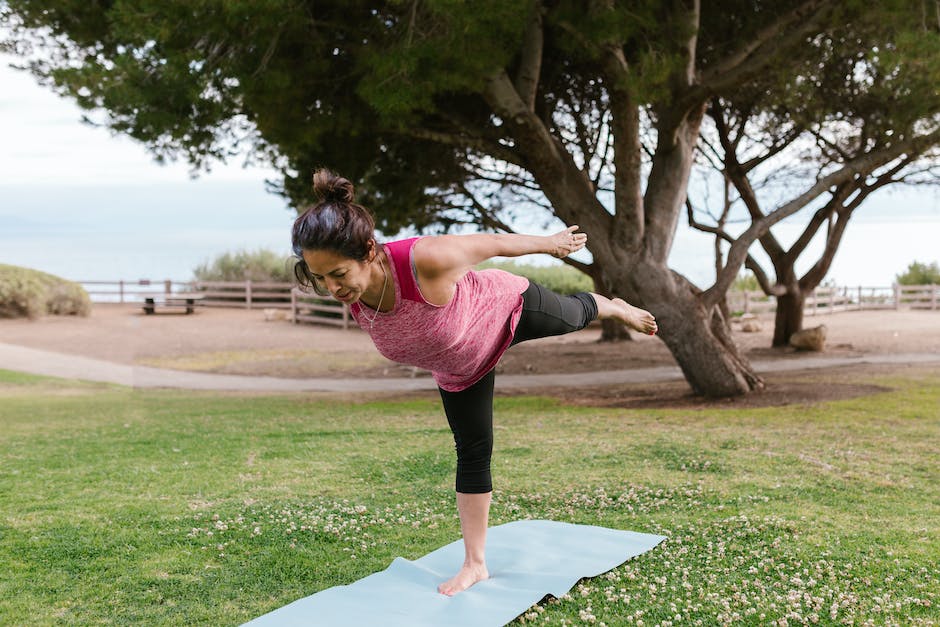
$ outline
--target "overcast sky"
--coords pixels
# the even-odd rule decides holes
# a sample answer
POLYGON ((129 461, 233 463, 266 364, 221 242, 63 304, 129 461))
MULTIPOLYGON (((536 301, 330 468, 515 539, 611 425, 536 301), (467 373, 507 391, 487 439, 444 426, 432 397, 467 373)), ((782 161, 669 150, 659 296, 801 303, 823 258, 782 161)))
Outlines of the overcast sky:
MULTIPOLYGON (((74 279, 161 278, 188 279, 194 266, 222 252, 239 249, 270 248, 288 255, 291 214, 281 198, 264 192, 264 179, 278 177, 273 171, 242 167, 240 162, 214 168, 212 173, 192 181, 186 164, 158 165, 139 143, 81 123, 82 110, 68 100, 57 97, 27 74, 9 68, 12 57, 0 55, 0 250, 0 262, 33 267, 74 279)), ((838 284, 888 285, 913 260, 929 262, 940 259, 940 200, 937 190, 908 191, 876 195, 854 218, 830 275, 838 284)), ((672 266, 702 286, 713 277, 711 239, 680 225, 671 259, 672 266)), ((804 219, 798 218, 780 226, 775 232, 784 242, 795 237, 804 219)))

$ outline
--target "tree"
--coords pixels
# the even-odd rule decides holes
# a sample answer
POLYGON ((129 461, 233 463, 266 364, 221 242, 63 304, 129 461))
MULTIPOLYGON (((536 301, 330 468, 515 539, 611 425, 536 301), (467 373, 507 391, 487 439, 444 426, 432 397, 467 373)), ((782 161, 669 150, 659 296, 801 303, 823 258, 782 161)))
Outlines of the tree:
POLYGON ((936 65, 906 64, 937 48, 937 36, 926 26, 922 37, 886 38, 869 50, 858 50, 854 29, 846 29, 837 37, 819 37, 813 45, 823 53, 803 54, 805 66, 782 85, 758 81, 730 97, 714 98, 707 111, 713 125, 702 134, 702 154, 726 190, 720 212, 694 212, 691 198, 688 207, 690 224, 733 246, 735 239, 726 227, 735 205, 744 205, 744 221, 750 226, 790 211, 813 210, 802 233, 787 249, 769 228, 757 240, 771 261, 772 274, 748 254, 746 261, 765 293, 778 299, 773 346, 787 346, 791 335, 802 328, 805 296, 819 286, 828 272, 852 216, 874 192, 889 185, 937 182, 940 100, 940 68, 936 65), (825 246, 817 261, 800 277, 796 270, 796 262, 825 225, 825 246), (804 193, 824 180, 830 186, 821 196, 804 193), (765 210, 772 202, 778 206, 772 211, 765 210), (727 193, 730 186, 737 196, 727 193))
POLYGON ((901 285, 940 285, 940 264, 933 262, 929 264, 921 262, 913 261, 904 272, 896 276, 897 283, 901 285))
MULTIPOLYGON (((309 199, 309 170, 329 164, 364 188, 384 230, 407 224, 443 228, 466 222, 508 232, 521 212, 581 226, 590 236, 591 263, 575 263, 601 287, 655 312, 662 336, 695 392, 715 396, 742 394, 763 384, 735 347, 718 306, 753 242, 769 224, 759 221, 734 243, 718 281, 703 292, 667 265, 706 108, 715 97, 729 96, 767 76, 789 76, 801 65, 792 62, 820 36, 853 26, 859 49, 868 48, 868 28, 883 28, 899 36, 921 21, 921 11, 900 0, 880 4, 829 0, 719 0, 702 10, 699 0, 647 0, 626 4, 609 0, 500 2, 448 0, 397 2, 271 0, 267 2, 142 0, 132 3, 8 0, 6 14, 18 33, 11 45, 23 52, 32 41, 48 56, 34 60, 32 70, 87 108, 107 110, 109 126, 145 142, 158 157, 184 156, 197 166, 225 156, 242 144, 279 165, 285 175, 280 188, 297 207, 309 199)), ((838 182, 821 180, 817 195, 838 182)))

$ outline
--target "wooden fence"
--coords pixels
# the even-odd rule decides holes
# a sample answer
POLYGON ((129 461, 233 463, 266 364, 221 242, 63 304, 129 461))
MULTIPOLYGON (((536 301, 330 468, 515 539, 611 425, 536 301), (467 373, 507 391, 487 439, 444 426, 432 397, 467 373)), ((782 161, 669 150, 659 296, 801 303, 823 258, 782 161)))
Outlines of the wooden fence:
MULTIPOLYGON (((940 306, 940 285, 931 285, 911 286, 896 285, 889 287, 828 287, 815 290, 807 296, 804 305, 804 314, 815 315, 855 310, 898 309, 904 308, 937 310, 940 306)), ((752 291, 748 292, 730 291, 728 295, 729 309, 733 312, 740 312, 752 314, 770 313, 776 311, 776 301, 762 292, 752 291)))
POLYGON ((290 309, 290 320, 296 323, 304 322, 336 325, 348 330, 352 319, 347 306, 330 297, 322 297, 298 290, 292 283, 258 282, 249 281, 235 282, 178 281, 168 280, 156 281, 143 279, 135 281, 120 280, 114 281, 78 281, 86 290, 94 303, 144 303, 143 299, 193 293, 203 296, 198 302, 199 307, 227 307, 253 309, 290 309))
POLYGON ((99 303, 142 303, 147 297, 158 297, 188 291, 190 283, 171 280, 160 280, 140 279, 138 280, 94 281, 75 281, 84 287, 92 302, 99 303))
MULTIPOLYGON (((135 281, 79 281, 86 289, 93 302, 142 303, 144 298, 193 293, 203 295, 198 306, 233 307, 252 309, 290 309, 290 320, 296 323, 304 322, 336 325, 346 329, 350 327, 351 317, 347 306, 329 297, 322 297, 297 290, 291 283, 253 282, 185 282, 169 280, 157 281, 143 279, 135 281)), ((891 287, 830 287, 817 289, 806 297, 805 315, 817 315, 851 310, 892 309, 906 308, 940 310, 940 285, 905 286, 895 285, 891 287)), ((776 308, 775 299, 758 292, 729 291, 728 304, 732 312, 756 314, 773 312, 776 308)))
POLYGON ((321 296, 296 289, 291 289, 291 318, 294 323, 306 322, 328 324, 340 326, 344 329, 348 329, 352 319, 348 306, 328 296, 321 296))
POLYGON ((229 307, 243 307, 247 309, 261 308, 292 309, 291 291, 293 287, 293 283, 245 281, 241 282, 215 282, 197 281, 190 283, 190 291, 201 294, 203 298, 200 304, 204 306, 229 307))

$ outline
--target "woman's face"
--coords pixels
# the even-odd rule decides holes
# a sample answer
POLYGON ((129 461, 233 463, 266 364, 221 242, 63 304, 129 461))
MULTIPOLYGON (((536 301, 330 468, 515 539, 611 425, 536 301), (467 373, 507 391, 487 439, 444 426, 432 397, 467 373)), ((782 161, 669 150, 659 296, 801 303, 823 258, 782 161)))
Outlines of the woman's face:
POLYGON ((314 278, 329 291, 332 296, 347 305, 355 302, 361 298, 363 292, 367 289, 371 274, 368 262, 355 260, 344 256, 333 250, 303 250, 303 258, 314 278))

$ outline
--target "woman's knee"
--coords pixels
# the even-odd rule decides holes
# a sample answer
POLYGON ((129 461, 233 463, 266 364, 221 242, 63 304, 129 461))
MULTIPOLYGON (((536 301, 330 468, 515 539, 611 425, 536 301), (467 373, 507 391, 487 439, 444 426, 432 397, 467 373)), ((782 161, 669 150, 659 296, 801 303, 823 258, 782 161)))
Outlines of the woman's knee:
POLYGON ((471 444, 457 447, 457 461, 456 488, 458 492, 471 493, 479 493, 492 491, 492 482, 490 469, 493 445, 493 439, 491 437, 478 440, 471 444))

